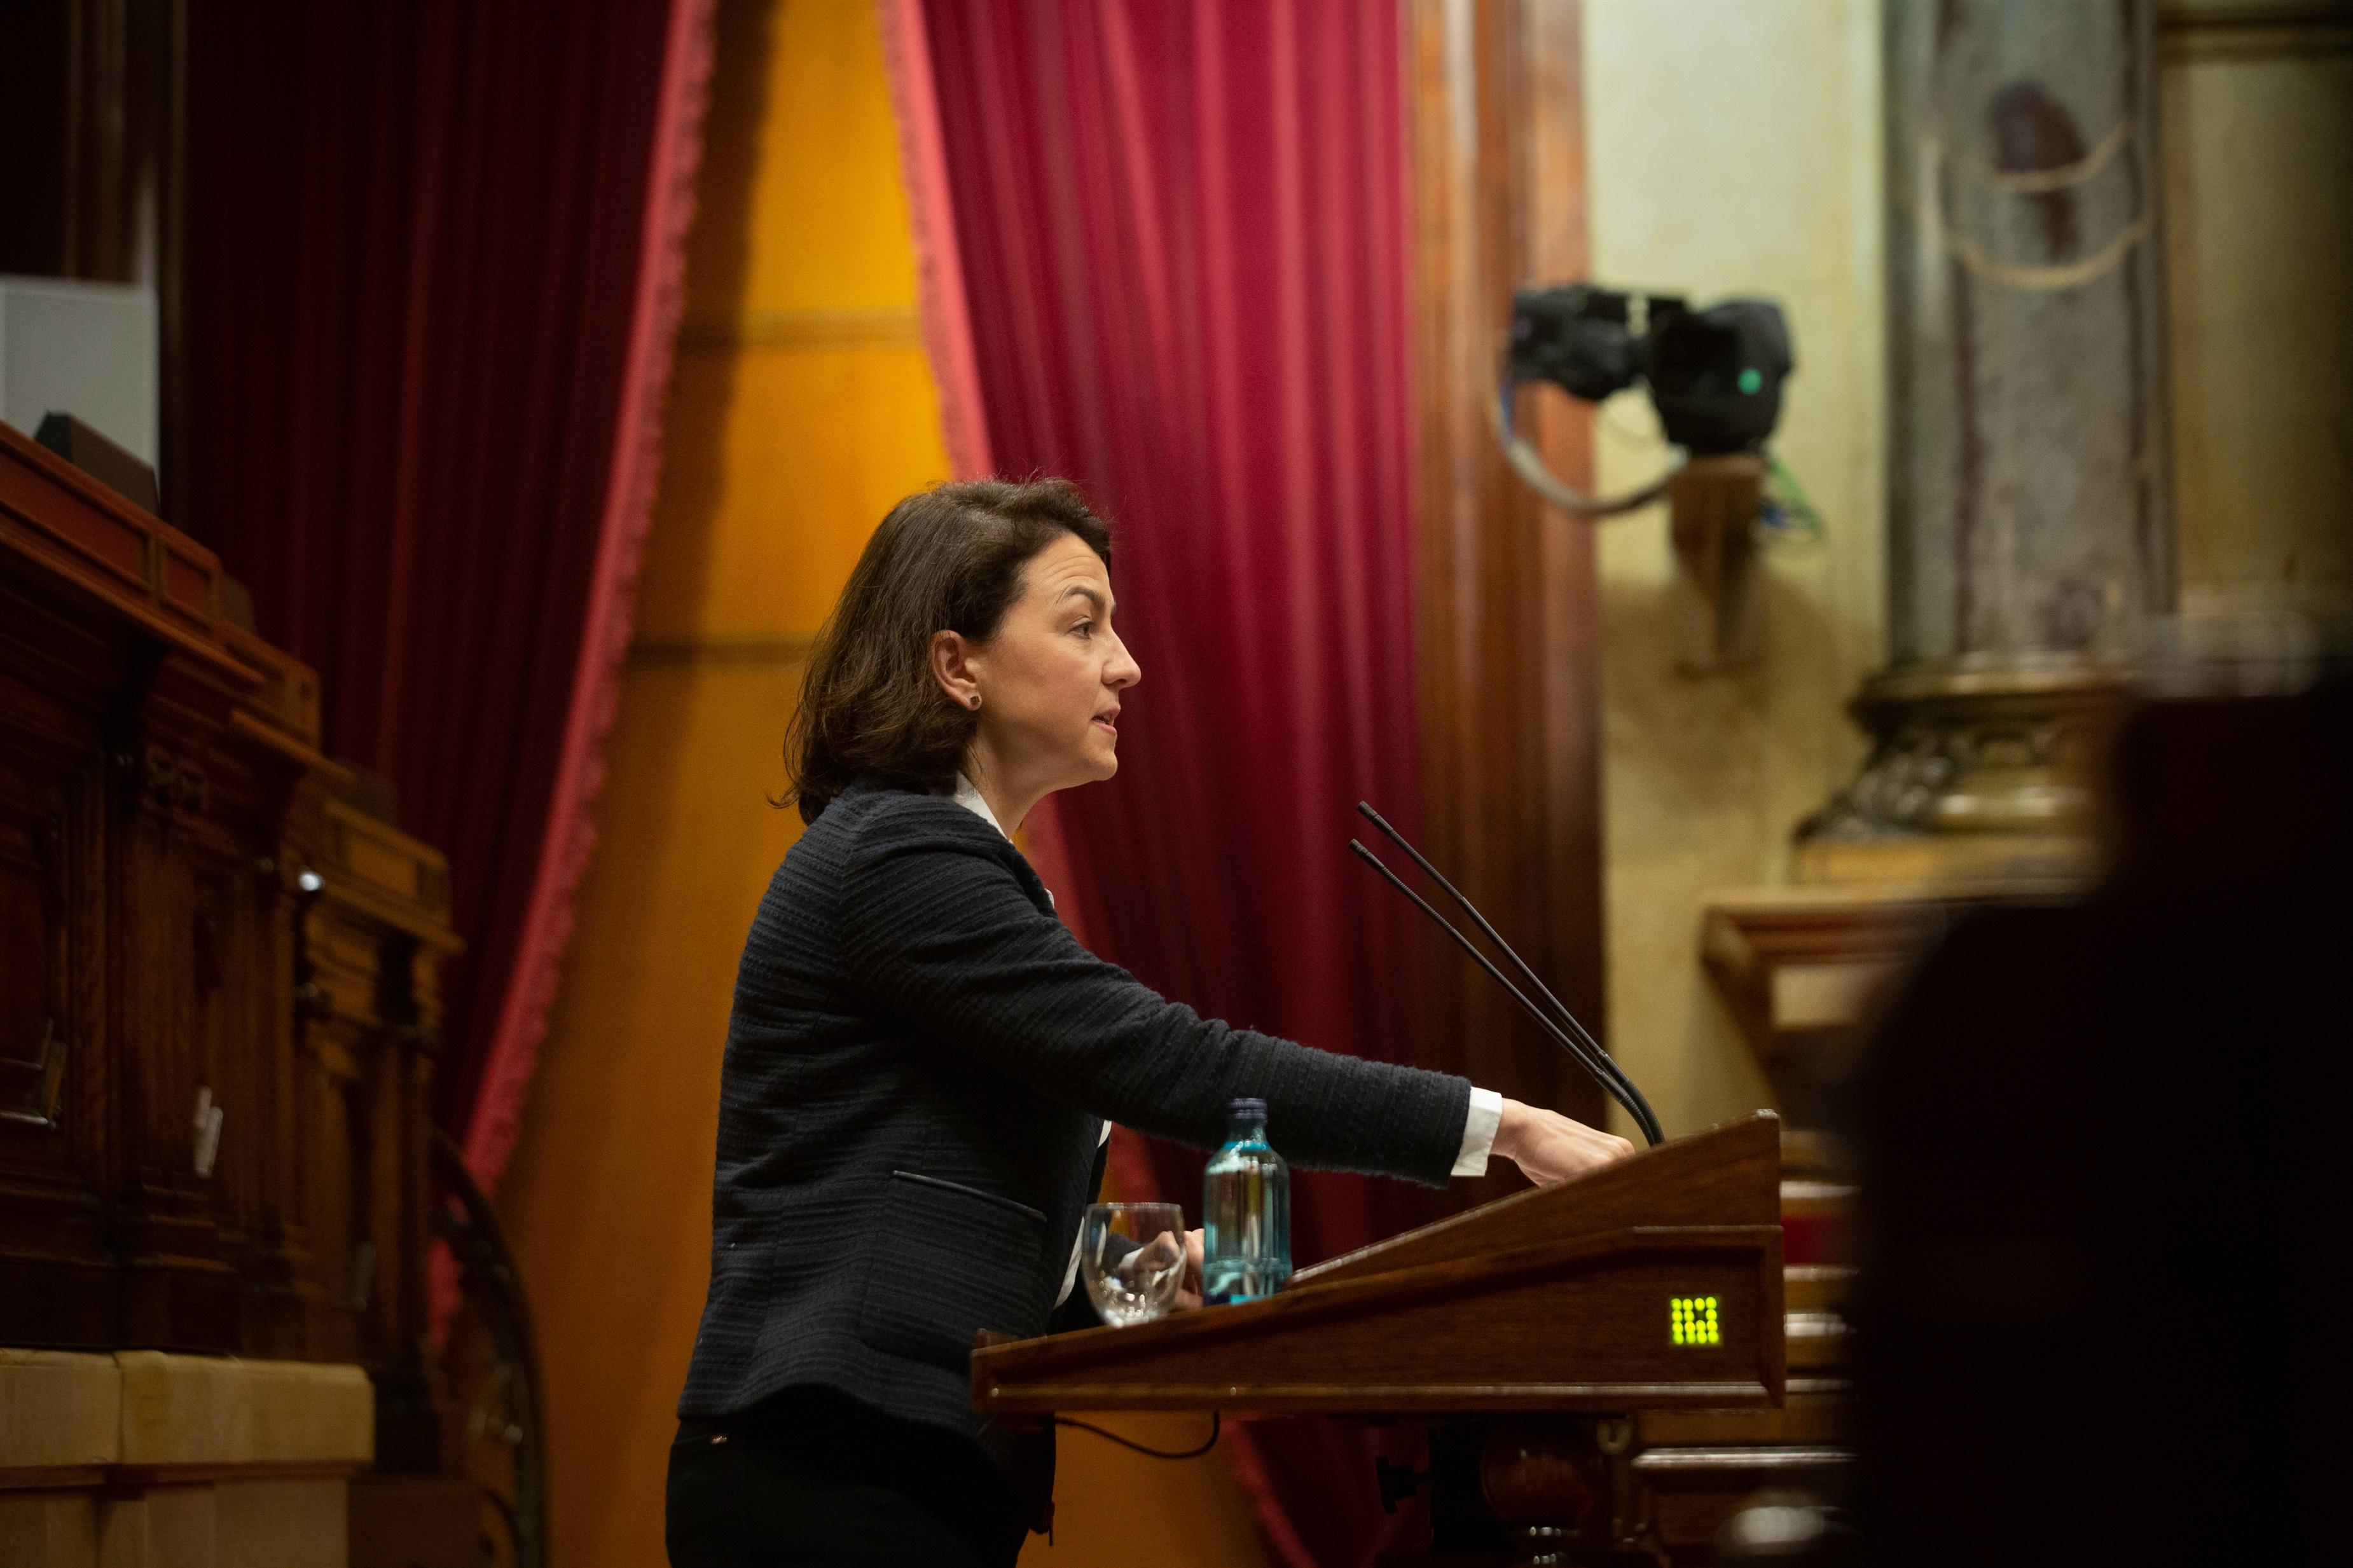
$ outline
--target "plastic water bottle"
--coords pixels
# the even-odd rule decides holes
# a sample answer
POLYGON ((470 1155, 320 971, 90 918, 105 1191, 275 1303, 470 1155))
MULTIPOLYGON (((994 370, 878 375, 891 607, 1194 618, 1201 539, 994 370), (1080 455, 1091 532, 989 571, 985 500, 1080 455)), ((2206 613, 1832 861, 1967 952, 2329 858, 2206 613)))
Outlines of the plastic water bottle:
POLYGON ((1262 1099, 1237 1099, 1230 1103, 1229 1139, 1209 1162, 1205 1172, 1203 1299, 1208 1304, 1245 1300, 1271 1294, 1282 1288, 1291 1274, 1288 1167, 1265 1140, 1266 1107, 1262 1099))

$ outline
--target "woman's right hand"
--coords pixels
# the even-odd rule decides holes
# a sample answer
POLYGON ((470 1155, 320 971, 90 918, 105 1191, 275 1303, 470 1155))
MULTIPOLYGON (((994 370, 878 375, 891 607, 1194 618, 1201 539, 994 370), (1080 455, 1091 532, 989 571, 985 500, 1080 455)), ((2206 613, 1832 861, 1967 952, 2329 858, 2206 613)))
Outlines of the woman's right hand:
POLYGON ((1633 1152, 1631 1142, 1552 1111, 1505 1098, 1492 1150, 1512 1160, 1530 1181, 1539 1186, 1556 1184, 1599 1168, 1633 1152))
POLYGON ((1177 1292, 1176 1305, 1179 1310, 1197 1310, 1202 1306, 1201 1292, 1205 1251, 1205 1230, 1198 1228, 1184 1232, 1185 1264, 1177 1292))

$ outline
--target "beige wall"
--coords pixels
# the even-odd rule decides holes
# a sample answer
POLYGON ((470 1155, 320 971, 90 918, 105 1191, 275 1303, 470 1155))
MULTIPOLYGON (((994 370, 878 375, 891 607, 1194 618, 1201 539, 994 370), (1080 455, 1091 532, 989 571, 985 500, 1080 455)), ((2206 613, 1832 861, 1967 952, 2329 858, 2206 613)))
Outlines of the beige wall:
MULTIPOLYGON (((1784 879, 1791 828, 1850 775, 1862 750, 1842 706, 1883 657, 1882 416, 1883 341, 1879 177, 1879 33, 1876 0, 1586 0, 1585 26, 1590 226, 1594 277, 1613 286, 1687 291, 1702 304, 1735 292, 1777 299, 1788 315, 1798 360, 1775 445, 1823 516, 1827 533, 1820 546, 1778 545, 1763 558, 1763 656, 1750 669, 1699 677, 1677 672, 1672 556, 1662 506, 1599 525, 1603 634, 1605 874, 1610 1043, 1652 1100, 1672 1136, 1771 1102, 1770 1091, 1696 962, 1701 905, 1712 889, 1784 879)), ((1658 472, 1668 460, 1646 404, 1621 395, 1598 416, 1595 447, 1601 484, 1613 491, 1658 472)))
MULTIPOLYGON (((1829 530, 1819 549, 1782 548, 1765 556, 1763 656, 1752 669, 1702 677, 1677 673, 1673 565, 1662 508, 1601 526, 1607 929, 1611 1041, 1676 1132, 1770 1101, 1769 1090, 1694 958, 1700 910, 1712 889, 1786 879, 1791 830, 1851 774, 1863 742, 1842 711, 1861 679, 1883 661, 1883 320, 1878 0, 1585 0, 1593 274, 1614 285, 1687 289, 1702 300, 1737 291, 1778 298, 1790 314, 1799 361, 1776 446, 1812 494, 1829 530)), ((2171 411, 2181 608, 2190 617, 2289 611, 2341 647, 2353 622, 2353 302, 2344 260, 2353 243, 2353 60, 2309 28, 2254 33, 2214 24, 2234 9, 2215 0, 2170 0, 2161 53, 2171 411)), ((1621 396, 1598 420, 1596 450, 1602 486, 1614 490, 1657 471, 1665 457, 1640 399, 1621 396)))
MULTIPOLYGON (((345 1568, 354 1520, 349 1477, 365 1468, 374 1454, 375 1390, 361 1366, 124 1351, 104 1355, 0 1347, 0 1553, 4 1568, 184 1568, 234 1564, 267 1568, 345 1568)), ((364 1476, 359 1485, 375 1493, 381 1479, 364 1476)))

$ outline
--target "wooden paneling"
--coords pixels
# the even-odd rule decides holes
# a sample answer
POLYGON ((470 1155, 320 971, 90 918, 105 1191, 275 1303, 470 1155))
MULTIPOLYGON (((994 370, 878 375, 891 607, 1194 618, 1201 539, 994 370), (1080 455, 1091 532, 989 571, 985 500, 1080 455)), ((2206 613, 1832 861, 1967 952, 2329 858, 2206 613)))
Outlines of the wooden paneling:
POLYGON ((333 799, 349 774, 316 752, 319 696, 309 669, 217 618, 217 566, 209 552, 16 434, 0 427, 0 1345, 178 1350, 364 1363, 376 1384, 382 1458, 423 1469, 438 1464, 438 1436, 424 1367, 427 1091, 438 1027, 438 966, 458 945, 447 924, 447 872, 438 854, 333 799))
POLYGON ((104 647, 84 628, 69 627, 23 595, 17 584, 0 577, 0 626, 11 628, 5 715, 0 728, 0 1342, 102 1348, 114 1331, 116 1277, 106 1237, 107 1162, 106 1069, 99 1049, 108 1026, 102 972, 105 911, 101 872, 107 773, 94 710, 80 700, 102 689, 92 678, 104 647), (19 651, 16 635, 35 643, 19 651))
POLYGON ((2162 0, 2158 12, 2158 91, 2173 482, 2177 498, 2180 608, 2191 618, 2291 614, 2315 619, 2340 654, 2353 640, 2353 451, 2344 436, 2353 418, 2353 300, 2345 286, 2345 258, 2353 230, 2353 3, 2325 0, 2162 0))
POLYGON ((1230 1413, 1449 1416, 1472 1413, 1543 1413, 1765 1406, 1778 1399, 1782 1371, 1781 1262, 1775 1226, 1637 1227, 1402 1268, 1354 1279, 1308 1282, 1271 1298, 1119 1329, 1095 1329, 999 1348, 975 1358, 975 1407, 994 1413, 1212 1408, 1230 1413), (1669 1342, 1669 1300, 1696 1295, 1718 1302, 1721 1343, 1679 1346, 1669 1342))
MULTIPOLYGON (((1419 670, 1428 849, 1591 1028, 1603 1025, 1597 618, 1591 538, 1586 525, 1545 510, 1504 463, 1491 424, 1502 339, 1515 287, 1582 277, 1586 269, 1578 7, 1575 0, 1412 0, 1406 12, 1411 109, 1419 393, 1419 670)), ((1600 1115, 1600 1091, 1451 947, 1434 947, 1431 1037, 1473 1081, 1590 1120, 1600 1115)), ((1588 418, 1564 405, 1546 405, 1536 431, 1554 471, 1581 482, 1591 468, 1588 418)))
POLYGON ((210 552, 134 507, 54 455, 18 436, 0 461, 0 544, 49 569, 57 584, 108 605, 113 613, 168 632, 177 651, 234 691, 251 686, 255 677, 234 663, 216 637, 219 564, 210 552))

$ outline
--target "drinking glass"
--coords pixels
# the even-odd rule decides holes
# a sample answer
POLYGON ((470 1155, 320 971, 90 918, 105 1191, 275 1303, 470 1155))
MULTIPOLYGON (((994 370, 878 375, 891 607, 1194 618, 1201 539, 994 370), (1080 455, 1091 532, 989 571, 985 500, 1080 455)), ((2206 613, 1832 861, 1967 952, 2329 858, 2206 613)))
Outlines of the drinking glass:
POLYGON ((1181 1208, 1172 1203, 1119 1203, 1092 1204, 1084 1212, 1080 1236, 1080 1271, 1087 1290, 1104 1323, 1121 1327, 1165 1316, 1175 1302, 1186 1268, 1186 1239, 1181 1208))

